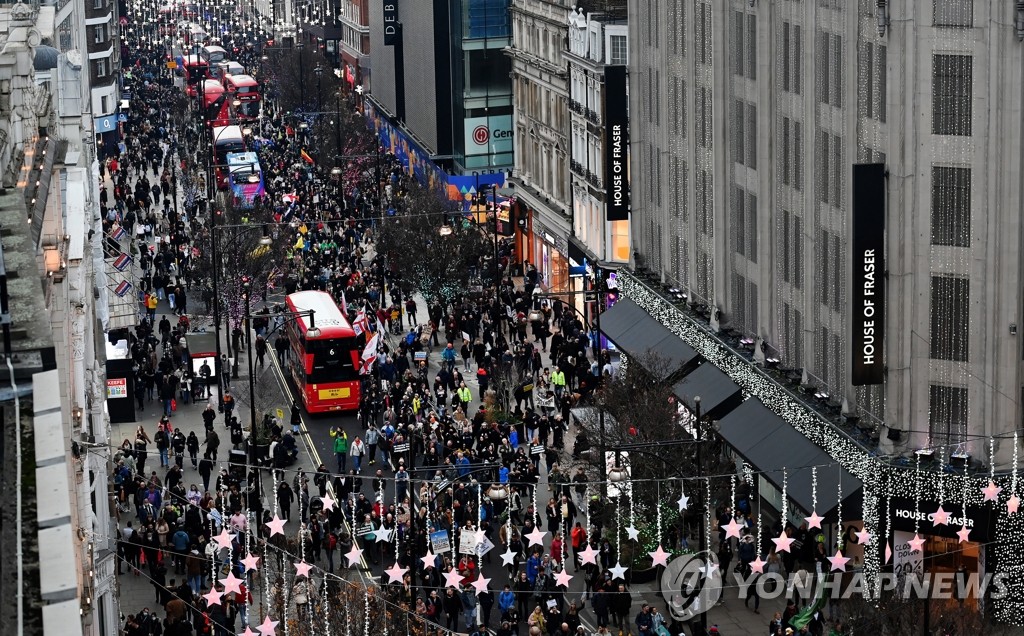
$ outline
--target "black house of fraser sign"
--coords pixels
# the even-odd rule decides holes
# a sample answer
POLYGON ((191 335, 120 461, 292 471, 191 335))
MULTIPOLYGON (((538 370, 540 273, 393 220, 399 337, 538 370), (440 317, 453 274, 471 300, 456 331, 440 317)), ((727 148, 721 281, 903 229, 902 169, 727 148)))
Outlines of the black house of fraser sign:
POLYGON ((884 347, 885 281, 884 237, 886 181, 884 164, 854 164, 853 169, 853 195, 852 286, 852 384, 856 386, 882 384, 884 380, 884 347))
POLYGON ((605 161, 606 217, 608 221, 621 221, 629 219, 629 181, 628 177, 629 129, 627 75, 625 66, 610 66, 605 69, 605 122, 606 132, 604 153, 605 161))

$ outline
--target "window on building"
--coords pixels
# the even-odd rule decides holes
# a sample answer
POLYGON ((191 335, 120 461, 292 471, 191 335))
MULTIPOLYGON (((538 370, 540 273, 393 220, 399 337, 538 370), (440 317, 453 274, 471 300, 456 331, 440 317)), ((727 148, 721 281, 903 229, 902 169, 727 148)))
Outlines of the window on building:
POLYGON ((610 35, 610 65, 626 65, 628 62, 628 53, 627 36, 623 35, 610 35))
POLYGON ((109 107, 109 103, 110 97, 106 95, 102 95, 100 99, 101 114, 105 115, 111 112, 111 110, 109 107))
POLYGON ((803 357, 803 328, 802 313, 787 303, 783 303, 782 347, 783 363, 788 367, 796 367, 801 366, 803 357))
POLYGON ((842 107, 843 75, 843 53, 841 36, 820 31, 817 37, 818 72, 819 76, 818 82, 819 102, 827 104, 838 108, 842 107))
POLYGON ((970 55, 938 54, 933 56, 932 81, 932 134, 967 136, 972 134, 972 98, 973 61, 970 55))
POLYGON ((875 119, 883 123, 886 121, 886 108, 885 108, 887 85, 886 67, 887 61, 887 47, 878 43, 862 42, 859 48, 858 83, 866 89, 858 92, 858 114, 869 119, 875 119))
POLYGON ((969 314, 969 281, 966 277, 948 276, 931 276, 931 310, 930 357, 934 359, 964 362, 968 360, 969 314))
POLYGON ((782 49, 781 53, 783 90, 799 95, 801 91, 802 49, 802 26, 784 22, 782 32, 782 49))
POLYGON ((783 117, 782 122, 781 166, 780 167, 783 184, 790 186, 797 190, 802 190, 802 123, 788 117, 783 117))
POLYGON ((697 4, 695 20, 696 57, 699 64, 710 64, 711 60, 711 40, 712 22, 711 7, 709 3, 701 2, 697 4))
POLYGON ((929 429, 931 441, 936 444, 947 444, 954 440, 959 439, 959 430, 966 430, 968 414, 968 391, 966 387, 960 387, 933 384, 929 386, 929 429))
POLYGON ((842 295, 844 274, 845 253, 841 238, 825 229, 819 227, 816 248, 821 256, 821 269, 819 273, 820 279, 816 281, 820 294, 820 303, 839 312, 843 301, 842 295))
POLYGON ((932 166, 931 232, 931 241, 933 245, 969 247, 971 236, 971 167, 958 167, 932 166))
POLYGON ((749 15, 739 11, 734 11, 731 15, 731 24, 734 40, 734 44, 732 48, 732 64, 733 74, 751 79, 756 79, 756 16, 752 14, 749 15))
POLYGON ((782 262, 783 280, 798 289, 802 288, 803 274, 803 219, 798 215, 788 210, 783 210, 782 262))
POLYGON ((973 0, 933 0, 933 25, 941 27, 973 27, 973 0))
POLYGON ((96 76, 101 78, 108 76, 107 60, 101 59, 96 61, 95 69, 96 71, 96 76))
POLYGON ((746 106, 746 118, 744 131, 747 138, 746 151, 747 149, 745 165, 750 168, 757 169, 757 108, 755 104, 749 103, 746 106))
POLYGON ((842 138, 832 134, 827 131, 819 130, 818 135, 815 160, 817 164, 818 178, 818 201, 837 207, 842 207, 843 183, 844 179, 843 160, 843 147, 842 138))
POLYGON ((93 5, 94 9, 101 9, 105 7, 106 5, 106 0, 93 0, 93 5))
POLYGON ((94 27, 94 42, 97 44, 103 44, 106 40, 106 32, 105 25, 98 25, 94 27))

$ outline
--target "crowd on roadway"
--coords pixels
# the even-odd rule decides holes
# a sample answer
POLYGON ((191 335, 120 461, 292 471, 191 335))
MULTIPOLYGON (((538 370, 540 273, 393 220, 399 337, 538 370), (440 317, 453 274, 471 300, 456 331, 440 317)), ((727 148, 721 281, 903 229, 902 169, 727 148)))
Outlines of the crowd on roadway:
MULTIPOLYGON (((332 428, 333 462, 308 473, 289 468, 286 453, 271 453, 273 486, 264 491, 260 468, 217 469, 227 450, 246 448, 246 433, 229 390, 203 410, 203 439, 175 425, 176 404, 210 400, 218 383, 230 387, 228 363, 193 372, 185 336, 196 319, 210 314, 213 295, 196 266, 211 241, 201 171, 203 150, 182 143, 195 132, 173 116, 178 96, 162 66, 164 51, 141 48, 126 59, 126 86, 134 95, 125 129, 125 151, 104 161, 103 218, 108 252, 128 248, 141 267, 140 322, 128 336, 140 411, 157 399, 164 415, 154 432, 139 425, 135 438, 123 440, 112 474, 122 528, 117 550, 128 576, 148 576, 164 619, 148 608, 125 618, 126 635, 233 634, 247 624, 255 579, 242 562, 255 544, 267 541, 283 565, 288 554, 348 578, 364 562, 407 569, 395 582, 381 581, 411 634, 476 633, 551 635, 630 633, 645 636, 683 633, 668 611, 646 604, 632 613, 633 594, 613 570, 618 563, 613 541, 592 512, 599 495, 582 470, 565 469, 571 412, 614 368, 606 351, 595 356, 591 330, 561 301, 535 303, 532 273, 517 285, 510 275, 512 255, 505 246, 490 294, 464 294, 451 303, 418 305, 415 291, 393 285, 387 263, 373 251, 372 239, 380 208, 403 208, 407 177, 392 157, 386 157, 380 185, 371 172, 345 190, 302 159, 303 142, 285 116, 269 105, 257 128, 267 193, 247 215, 256 223, 273 222, 286 229, 285 292, 318 288, 345 302, 353 319, 359 311, 375 317, 370 326, 388 332, 376 368, 363 380, 357 435, 332 428), (270 536, 266 523, 276 516, 301 520, 298 536, 270 536), (481 572, 502 548, 507 581, 489 581, 481 572), (243 580, 240 588, 224 595, 220 580, 230 572, 243 580), (584 594, 569 594, 566 574, 585 581, 584 594), (239 531, 228 547, 216 542, 223 528, 239 531), (596 621, 593 632, 582 623, 581 611, 588 606, 596 621), (500 546, 494 549, 461 551, 464 544, 500 546), (166 301, 177 319, 155 312, 166 301), (188 467, 199 472, 196 483, 185 483, 188 467), (148 462, 152 447, 162 475, 148 462), (177 187, 185 189, 184 205, 178 206, 177 187)), ((307 575, 278 580, 273 589, 280 616, 286 604, 303 616, 317 588, 307 575)), ((268 344, 275 308, 265 307, 266 321, 253 321, 259 359, 272 347, 283 359, 289 348, 280 333, 268 344)), ((274 420, 271 435, 281 449, 296 449, 300 408, 296 403, 290 423, 274 420)))

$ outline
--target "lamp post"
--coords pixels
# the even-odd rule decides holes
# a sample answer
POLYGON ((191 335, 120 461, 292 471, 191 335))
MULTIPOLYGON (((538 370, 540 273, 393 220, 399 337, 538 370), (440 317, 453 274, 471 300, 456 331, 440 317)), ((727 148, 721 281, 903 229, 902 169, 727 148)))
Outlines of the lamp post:
POLYGON ((305 87, 304 64, 304 43, 302 40, 300 35, 295 45, 299 50, 299 60, 300 82, 300 111, 305 105, 305 87))
MULTIPOLYGON (((701 412, 701 397, 697 395, 693 397, 694 406, 696 445, 695 455, 698 475, 704 474, 702 444, 703 434, 701 412)), ((707 542, 705 522, 710 503, 707 499, 707 486, 699 499, 702 516, 698 525, 698 553, 703 554, 707 549, 707 542)), ((694 631, 700 634, 705 634, 707 630, 705 614, 701 612, 697 617, 697 626, 694 631)))
POLYGON ((317 78, 317 111, 322 111, 322 77, 324 69, 318 62, 314 69, 314 72, 317 78))

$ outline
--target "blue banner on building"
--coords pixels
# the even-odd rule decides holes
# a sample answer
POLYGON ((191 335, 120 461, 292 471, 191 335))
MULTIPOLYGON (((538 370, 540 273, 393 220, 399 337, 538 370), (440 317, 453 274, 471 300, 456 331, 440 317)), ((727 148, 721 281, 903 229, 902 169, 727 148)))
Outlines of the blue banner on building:
POLYGON ((96 134, 103 134, 116 131, 118 130, 118 114, 113 114, 107 116, 95 118, 95 130, 96 134))

